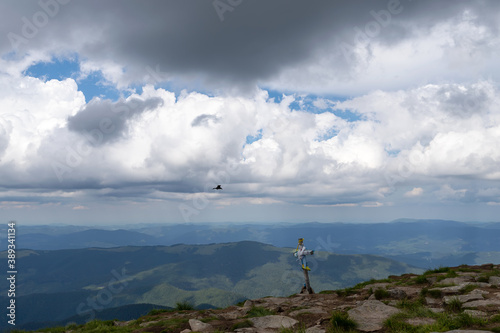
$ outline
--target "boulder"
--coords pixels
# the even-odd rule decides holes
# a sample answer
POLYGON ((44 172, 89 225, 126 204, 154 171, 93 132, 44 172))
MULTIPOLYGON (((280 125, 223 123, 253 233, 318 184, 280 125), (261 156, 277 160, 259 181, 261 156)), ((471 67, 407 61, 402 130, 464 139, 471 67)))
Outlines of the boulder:
POLYGON ((191 328, 192 331, 205 332, 210 332, 214 331, 212 325, 208 324, 196 319, 189 319, 189 324, 191 328))
POLYGON ((498 276, 490 276, 489 278, 489 282, 492 286, 493 285, 499 286, 500 284, 500 277, 498 276))
POLYGON ((500 306, 500 300, 496 299, 487 299, 483 300, 479 300, 468 302, 462 305, 463 308, 475 308, 483 306, 500 306))
POLYGON ((400 289, 389 289, 388 292, 391 298, 399 299, 399 300, 407 298, 407 295, 405 291, 400 289))
POLYGON ((386 305, 378 300, 373 300, 366 301, 360 306, 350 310, 348 312, 349 317, 357 323, 358 325, 357 329, 364 332, 368 332, 381 330, 383 327, 383 322, 391 316, 395 314, 401 312, 397 308, 386 305))
POLYGON ((286 328, 291 328, 299 322, 292 318, 286 316, 276 315, 270 315, 268 316, 248 318, 253 324, 255 328, 262 329, 266 329, 271 328, 275 329, 286 328))
POLYGON ((315 326, 311 327, 305 330, 305 333, 326 333, 325 329, 324 329, 319 326, 315 326))
POLYGON ((451 296, 447 296, 443 297, 443 300, 445 304, 450 304, 454 299, 458 299, 461 303, 471 302, 469 301, 483 300, 484 298, 481 294, 477 293, 470 293, 472 294, 463 295, 451 296))
POLYGON ((311 307, 313 308, 302 309, 293 311, 289 313, 289 317, 290 316, 294 317, 298 315, 307 313, 312 314, 329 314, 324 309, 317 307, 311 307))

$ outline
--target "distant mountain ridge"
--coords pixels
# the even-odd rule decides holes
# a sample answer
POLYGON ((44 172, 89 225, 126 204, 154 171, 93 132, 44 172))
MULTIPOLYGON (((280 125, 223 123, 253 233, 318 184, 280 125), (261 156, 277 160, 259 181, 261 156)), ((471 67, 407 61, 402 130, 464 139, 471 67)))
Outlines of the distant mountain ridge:
MULTIPOLYGON (((372 254, 384 256, 426 269, 442 266, 454 266, 462 264, 481 264, 500 261, 500 247, 497 240, 500 239, 500 223, 484 223, 476 224, 442 220, 421 220, 401 219, 388 223, 360 224, 336 223, 327 223, 277 224, 271 225, 261 224, 227 225, 199 224, 158 225, 132 227, 112 230, 106 229, 86 228, 79 226, 56 227, 52 226, 18 226, 18 248, 41 250, 74 249, 93 247, 107 248, 132 245, 137 246, 171 245, 179 243, 188 244, 204 244, 246 241, 255 241, 270 244, 279 247, 295 246, 297 237, 304 237, 308 248, 342 254, 372 254)), ((5 246, 6 236, 0 239, 0 245, 5 246)))

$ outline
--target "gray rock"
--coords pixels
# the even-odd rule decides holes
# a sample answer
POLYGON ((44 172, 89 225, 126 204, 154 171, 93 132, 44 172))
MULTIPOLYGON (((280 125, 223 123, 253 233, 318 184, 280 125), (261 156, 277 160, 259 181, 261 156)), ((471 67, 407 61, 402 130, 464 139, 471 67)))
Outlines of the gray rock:
POLYGON ((470 293, 472 294, 463 295, 451 296, 447 296, 443 297, 443 300, 445 304, 450 304, 454 299, 458 299, 461 303, 471 302, 469 301, 483 300, 484 298, 481 294, 477 293, 470 293))
POLYGON ((438 283, 443 285, 448 284, 461 285, 467 282, 475 281, 473 280, 475 279, 471 276, 459 276, 461 277, 448 278, 444 279, 438 283))
POLYGON ((246 300, 244 304, 243 303, 243 308, 244 308, 248 309, 253 307, 254 306, 254 302, 250 300, 246 300))
POLYGON ((432 298, 430 297, 426 297, 425 300, 427 305, 440 305, 441 303, 441 299, 432 298))
POLYGON ((253 324, 255 328, 263 329, 270 328, 278 329, 283 328, 291 328, 299 322, 292 318, 286 316, 276 315, 271 315, 267 316, 250 318, 249 319, 253 324))
POLYGON ((407 296, 406 292, 400 289, 389 289, 388 292, 391 298, 399 299, 400 300, 406 298, 407 296))
POLYGON ((468 302, 462 305, 463 308, 474 308, 484 306, 489 306, 491 305, 496 306, 500 306, 500 300, 498 299, 487 299, 485 300, 480 300, 468 302))
POLYGON ((214 330, 211 324, 204 323, 199 320, 195 319, 189 319, 189 324, 191 328, 192 331, 206 332, 210 332, 214 330))
POLYGON ((429 308, 430 311, 434 313, 443 313, 444 311, 444 309, 442 308, 429 308))
POLYGON ((288 314, 290 316, 294 317, 298 315, 307 313, 316 314, 329 314, 323 309, 318 307, 314 307, 312 308, 302 309, 293 311, 288 314))
POLYGON ((489 282, 492 286, 493 285, 499 286, 500 284, 500 277, 498 276, 492 276, 489 278, 489 282))
POLYGON ((381 330, 383 326, 383 322, 388 318, 393 315, 401 311, 391 306, 386 305, 380 301, 374 300, 369 300, 364 302, 361 306, 350 310, 348 312, 349 317, 357 323, 358 325, 357 329, 361 331, 368 332, 374 331, 381 330))
POLYGON ((488 314, 482 311, 475 310, 471 310, 467 309, 468 310, 464 310, 463 312, 473 317, 478 317, 483 318, 488 316, 488 314))
POLYGON ((326 331, 322 328, 319 326, 313 326, 315 327, 311 327, 305 330, 305 333, 326 333, 326 331))

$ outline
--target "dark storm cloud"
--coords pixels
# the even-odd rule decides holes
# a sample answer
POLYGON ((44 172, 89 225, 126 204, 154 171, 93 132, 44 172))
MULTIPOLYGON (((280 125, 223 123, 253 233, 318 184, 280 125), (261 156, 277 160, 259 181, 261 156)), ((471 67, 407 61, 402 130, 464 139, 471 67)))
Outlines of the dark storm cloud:
MULTIPOLYGON (((47 23, 42 25, 24 42, 19 44, 21 50, 44 48, 57 42, 70 48, 75 47, 81 55, 93 61, 99 62, 112 60, 127 68, 130 79, 139 80, 149 75, 148 69, 156 68, 174 78, 186 80, 200 79, 214 87, 226 87, 234 85, 246 86, 264 81, 277 75, 284 69, 308 60, 319 52, 329 52, 342 42, 349 44, 364 38, 359 32, 365 33, 373 22, 384 29, 369 37, 385 43, 395 43, 411 35, 414 28, 425 29, 469 9, 478 16, 477 22, 495 28, 497 21, 493 18, 500 3, 492 1, 469 1, 451 0, 435 1, 381 0, 327 1, 249 0, 228 2, 224 0, 214 1, 175 1, 155 0, 146 2, 138 1, 88 1, 74 0, 58 6, 56 15, 47 15, 47 23), (222 12, 213 5, 221 2, 227 5, 222 12), (390 17, 384 16, 391 8, 395 10, 390 17)), ((37 2, 6 1, 2 5, 5 10, 12 9, 11 13, 2 24, 3 30, 22 36, 23 27, 29 22, 34 23, 37 13, 45 11, 37 2)), ((338 70, 348 65, 340 52, 336 52, 332 57, 338 57, 338 70)), ((2 50, 7 51, 12 41, 5 34, 2 50)))
POLYGON ((159 106, 164 102, 159 98, 151 98, 146 100, 132 99, 124 101, 113 102, 109 100, 103 100, 95 99, 90 102, 80 111, 74 116, 68 118, 68 127, 70 130, 84 134, 92 135, 92 132, 96 130, 103 134, 99 143, 105 143, 117 139, 123 135, 127 128, 127 121, 136 115, 159 106))

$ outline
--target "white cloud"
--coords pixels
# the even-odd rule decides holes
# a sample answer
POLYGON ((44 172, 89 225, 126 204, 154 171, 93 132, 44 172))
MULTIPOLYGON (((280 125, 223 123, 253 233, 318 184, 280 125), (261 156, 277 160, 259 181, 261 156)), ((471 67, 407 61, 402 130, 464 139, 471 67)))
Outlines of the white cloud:
MULTIPOLYGON (((290 109, 294 96, 288 96, 279 102, 271 100, 264 90, 251 97, 212 96, 194 92, 177 94, 147 85, 141 94, 132 94, 126 101, 114 103, 96 100, 86 105, 73 80, 43 82, 37 79, 4 75, 2 81, 6 92, 0 100, 2 114, 1 141, 4 152, 0 165, 4 188, 14 184, 25 188, 42 187, 60 198, 67 188, 85 193, 92 189, 109 189, 99 197, 130 198, 134 200, 190 200, 189 193, 206 193, 216 183, 230 184, 228 191, 209 197, 211 201, 222 203, 232 197, 258 202, 286 202, 334 207, 356 205, 365 207, 386 206, 397 200, 395 187, 413 184, 414 188, 405 197, 417 196, 423 193, 421 182, 428 184, 452 177, 453 182, 436 192, 429 192, 429 201, 434 194, 439 200, 463 200, 466 192, 481 196, 476 189, 468 189, 463 177, 482 179, 498 179, 497 166, 500 160, 496 145, 500 137, 500 117, 497 108, 497 89, 492 83, 484 81, 468 85, 447 84, 427 85, 406 91, 388 92, 378 91, 341 102, 325 100, 322 105, 334 106, 334 111, 350 110, 362 116, 360 120, 350 122, 328 111, 318 114, 290 109), (68 129, 68 119, 88 109, 90 104, 100 103, 114 109, 118 116, 125 116, 126 106, 156 99, 162 100, 141 112, 128 113, 123 133, 107 141, 104 136, 115 134, 103 130, 117 124, 109 123, 103 128, 86 129, 86 134, 68 129), (15 101, 29 88, 31 94, 20 103, 15 101), (258 140, 247 145, 246 137, 259 134, 258 140)), ((89 205, 77 203, 76 207, 89 205)))
POLYGON ((416 187, 409 191, 404 194, 405 197, 416 197, 421 196, 424 192, 423 188, 419 187, 416 187))

